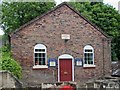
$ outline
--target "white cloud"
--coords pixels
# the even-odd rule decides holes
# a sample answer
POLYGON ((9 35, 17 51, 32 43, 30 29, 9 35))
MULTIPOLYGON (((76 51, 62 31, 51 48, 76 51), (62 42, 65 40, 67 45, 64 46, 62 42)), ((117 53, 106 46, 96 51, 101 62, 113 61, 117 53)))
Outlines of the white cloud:
POLYGON ((66 2, 70 0, 54 0, 58 3, 56 5, 60 4, 61 3, 66 1, 66 2))
POLYGON ((116 8, 117 11, 118 9, 118 3, 120 0, 104 0, 104 3, 107 4, 111 5, 115 8, 116 8))
MULTIPOLYGON (((104 0, 102 1, 106 4, 112 5, 112 6, 117 9, 115 10, 118 10, 118 3, 120 0, 104 0)), ((55 0, 57 3, 57 5, 65 1, 70 1, 68 0, 55 0)), ((74 1, 75 0, 73 0, 73 1, 74 1)))

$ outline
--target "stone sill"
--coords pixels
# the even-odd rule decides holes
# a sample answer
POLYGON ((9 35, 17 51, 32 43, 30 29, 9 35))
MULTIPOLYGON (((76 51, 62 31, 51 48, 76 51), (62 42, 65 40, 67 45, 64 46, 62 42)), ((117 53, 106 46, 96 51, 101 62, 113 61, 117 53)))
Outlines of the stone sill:
POLYGON ((47 69, 49 67, 46 65, 34 65, 32 69, 34 70, 47 69))
POLYGON ((95 65, 91 65, 85 64, 84 63, 83 68, 95 68, 97 66, 95 65))

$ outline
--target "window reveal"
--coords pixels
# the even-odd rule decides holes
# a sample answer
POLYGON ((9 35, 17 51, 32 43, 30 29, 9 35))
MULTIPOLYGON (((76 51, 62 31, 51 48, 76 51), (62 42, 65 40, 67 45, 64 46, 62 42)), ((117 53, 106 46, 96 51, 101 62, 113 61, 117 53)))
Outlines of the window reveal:
POLYGON ((34 65, 46 65, 46 46, 45 46, 42 44, 37 44, 34 48, 34 65))
POLYGON ((94 63, 94 50, 92 46, 88 45, 87 44, 84 48, 84 64, 89 64, 93 65, 94 63))

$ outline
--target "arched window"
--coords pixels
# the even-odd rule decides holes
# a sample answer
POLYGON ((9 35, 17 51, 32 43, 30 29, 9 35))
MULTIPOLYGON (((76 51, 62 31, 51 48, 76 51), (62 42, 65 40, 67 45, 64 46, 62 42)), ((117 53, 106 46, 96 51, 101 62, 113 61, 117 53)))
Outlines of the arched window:
POLYGON ((45 45, 41 44, 37 44, 36 46, 35 44, 34 51, 34 65, 46 65, 47 55, 46 56, 47 53, 46 52, 47 50, 45 45))
POLYGON ((87 44, 84 48, 84 64, 93 65, 94 65, 94 50, 92 46, 88 45, 87 44))

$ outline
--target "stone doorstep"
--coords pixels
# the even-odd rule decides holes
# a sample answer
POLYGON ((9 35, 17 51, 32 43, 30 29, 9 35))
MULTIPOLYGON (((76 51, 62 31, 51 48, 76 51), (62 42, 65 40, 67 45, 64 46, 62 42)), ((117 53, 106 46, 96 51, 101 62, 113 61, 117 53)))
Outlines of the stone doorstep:
POLYGON ((59 88, 65 85, 69 85, 74 87, 75 89, 77 85, 77 83, 75 82, 60 82, 56 83, 42 83, 42 89, 53 88, 59 88))

